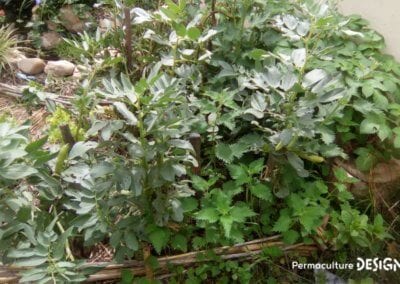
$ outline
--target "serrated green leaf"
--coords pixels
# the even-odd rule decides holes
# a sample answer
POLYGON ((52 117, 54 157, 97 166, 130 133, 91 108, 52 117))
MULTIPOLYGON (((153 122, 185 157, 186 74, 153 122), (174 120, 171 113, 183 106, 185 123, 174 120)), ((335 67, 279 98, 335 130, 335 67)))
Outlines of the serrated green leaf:
POLYGON ((372 113, 368 115, 367 115, 365 119, 361 122, 360 127, 360 133, 363 134, 373 134, 377 133, 379 138, 383 141, 384 140, 391 137, 392 133, 391 129, 389 128, 387 124, 384 116, 373 113, 372 113))
POLYGON ((283 253, 282 249, 276 246, 270 246, 272 247, 268 247, 264 249, 263 248, 263 253, 268 256, 274 258, 280 257, 284 254, 283 253))
POLYGON ((264 168, 264 158, 262 158, 257 160, 256 160, 250 163, 248 166, 250 174, 252 174, 252 175, 261 173, 261 172, 264 168))
POLYGON ((232 216, 230 215, 223 215, 225 216, 221 216, 220 220, 221 224, 223 227, 225 236, 228 238, 230 237, 230 236, 232 225, 234 221, 232 216))
POLYGON ((192 181, 192 184, 194 188, 201 191, 205 191, 209 189, 210 186, 206 180, 199 176, 194 175, 194 176, 191 177, 192 181))
POLYGON ((190 212, 196 209, 198 205, 198 203, 197 199, 192 197, 187 197, 189 198, 185 198, 181 199, 182 206, 183 212, 190 212))
POLYGON ((321 134, 321 138, 323 142, 327 145, 334 143, 335 139, 335 135, 334 131, 324 126, 320 126, 317 131, 321 134))
POLYGON ((154 230, 149 234, 149 239, 152 244, 157 252, 157 253, 161 253, 161 251, 167 244, 169 240, 170 236, 169 232, 165 229, 161 228, 158 228, 154 230))
POLYGON ((244 184, 250 181, 251 179, 248 174, 247 169, 242 165, 227 165, 228 169, 231 176, 236 182, 239 186, 240 185, 244 184))
POLYGON ((216 157, 221 160, 228 164, 232 162, 235 156, 230 146, 226 144, 221 143, 216 146, 216 157))
POLYGON ((272 230, 278 232, 283 232, 288 231, 292 223, 292 218, 285 212, 283 212, 280 216, 279 218, 274 225, 272 230))
POLYGON ((211 223, 214 223, 218 221, 219 219, 219 215, 218 211, 214 208, 205 208, 196 213, 196 219, 201 220, 207 221, 211 223))
POLYGON ((181 234, 177 234, 172 238, 171 243, 172 247, 175 249, 185 252, 187 251, 187 238, 181 234))
POLYGON ((258 198, 259 198, 266 201, 272 201, 272 192, 270 186, 265 183, 258 183, 254 185, 252 185, 250 186, 250 190, 251 194, 252 194, 258 198))
POLYGON ((358 156, 355 161, 357 168, 362 171, 366 172, 370 170, 375 164, 377 160, 376 156, 371 151, 370 149, 361 147, 362 148, 358 148, 355 152, 358 156))
POLYGON ((308 207, 303 210, 303 212, 299 219, 301 224, 302 224, 307 232, 311 232, 311 230, 316 229, 320 224, 322 220, 322 218, 325 214, 325 209, 322 207, 318 207, 312 206, 314 207, 308 207))
POLYGON ((256 215, 256 213, 247 206, 234 206, 230 212, 230 214, 229 214, 235 222, 242 223, 248 218, 256 215))
POLYGON ((244 155, 243 154, 247 152, 249 147, 246 144, 242 143, 236 143, 231 145, 230 144, 231 152, 232 150, 234 156, 239 159, 240 158, 244 155))
POLYGON ((283 241, 287 244, 293 244, 299 239, 300 235, 297 231, 291 230, 289 230, 282 233, 283 239, 283 241))

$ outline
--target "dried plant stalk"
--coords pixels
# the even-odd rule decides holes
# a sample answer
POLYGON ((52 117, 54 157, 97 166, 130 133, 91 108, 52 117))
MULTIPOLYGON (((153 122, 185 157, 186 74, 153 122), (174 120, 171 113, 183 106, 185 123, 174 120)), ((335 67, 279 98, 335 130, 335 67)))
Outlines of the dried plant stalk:
MULTIPOLYGON (((299 254, 307 256, 318 249, 316 245, 306 245, 302 243, 291 245, 285 245, 280 239, 282 238, 278 235, 270 237, 251 241, 245 243, 232 246, 221 247, 211 250, 223 260, 239 260, 241 261, 254 259, 266 248, 276 246, 280 248, 284 251, 294 251, 299 254)), ((144 261, 130 261, 123 264, 95 263, 88 263, 85 267, 105 266, 102 270, 90 276, 87 281, 91 282, 120 279, 122 269, 127 269, 136 276, 144 276, 148 273, 144 261)), ((186 268, 194 266, 201 262, 207 261, 207 259, 200 260, 198 257, 205 254, 207 250, 202 250, 178 255, 158 257, 159 267, 158 271, 153 271, 155 278, 164 278, 172 275, 168 269, 169 265, 180 265, 186 268)), ((16 273, 27 268, 8 266, 0 266, 0 271, 4 271, 8 274, 3 277, 0 276, 0 283, 11 283, 18 280, 16 273)))

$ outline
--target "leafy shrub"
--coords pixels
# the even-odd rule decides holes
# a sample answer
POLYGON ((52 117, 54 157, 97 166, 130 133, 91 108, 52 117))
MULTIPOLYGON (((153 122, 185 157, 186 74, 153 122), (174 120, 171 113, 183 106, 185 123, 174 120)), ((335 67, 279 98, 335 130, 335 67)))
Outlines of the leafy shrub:
MULTIPOLYGON (((131 52, 137 55, 130 73, 115 76, 121 72, 105 61, 89 64, 94 70, 78 92, 71 112, 85 131, 85 141, 77 142, 71 149, 61 144, 59 154, 43 151, 44 161, 28 160, 38 169, 29 180, 38 193, 38 204, 32 207, 12 206, 10 200, 25 198, 20 190, 2 198, 5 209, 14 211, 1 227, 4 261, 40 265, 26 274, 28 278, 57 280, 80 276, 70 248, 72 238, 75 246, 89 246, 105 241, 114 248, 116 261, 143 257, 141 251, 152 245, 154 254, 162 254, 168 249, 178 252, 230 244, 278 233, 288 245, 298 242, 312 243, 321 233, 321 226, 325 223, 323 237, 330 247, 344 251, 347 247, 373 254, 380 251, 383 240, 389 237, 381 216, 361 213, 346 185, 356 182, 344 170, 334 166, 334 159, 356 159, 361 170, 367 171, 377 162, 395 157, 399 142, 399 86, 400 65, 389 56, 381 54, 384 39, 367 27, 362 19, 339 15, 329 3, 317 4, 313 1, 219 1, 217 8, 199 1, 190 3, 168 1, 156 11, 146 11, 138 7, 132 8, 134 40, 131 52), (201 160, 189 141, 194 133, 201 134, 201 160), (104 70, 104 66, 112 70, 107 78, 94 78, 98 69, 104 70), (97 104, 105 99, 113 107, 106 110, 97 104), (28 250, 33 252, 33 263, 23 255, 28 250), (201 173, 195 176, 191 168, 199 168, 201 173)), ((249 267, 228 263, 223 269, 240 272, 244 281, 249 281, 249 267)), ((197 274, 201 277, 220 273, 202 265, 197 274)), ((93 52, 81 52, 90 62, 93 52)), ((123 7, 117 4, 114 9, 121 15, 123 7)), ((113 47, 121 45, 120 41, 109 43, 113 47)), ((44 141, 35 144, 38 152, 44 141)), ((192 280, 197 276, 191 271, 188 276, 192 280)), ((124 36, 123 29, 115 37, 124 36)))

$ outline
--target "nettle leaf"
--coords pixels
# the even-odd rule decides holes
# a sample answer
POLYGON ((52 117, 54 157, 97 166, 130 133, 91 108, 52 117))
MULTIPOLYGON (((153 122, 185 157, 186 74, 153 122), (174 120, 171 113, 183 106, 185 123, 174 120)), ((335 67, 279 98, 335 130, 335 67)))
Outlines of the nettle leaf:
POLYGON ((209 223, 214 223, 218 221, 219 219, 219 214, 217 210, 214 208, 209 207, 205 208, 196 213, 196 219, 211 222, 209 223))
POLYGON ((239 186, 240 185, 244 184, 250 181, 251 179, 247 171, 247 167, 246 169, 243 165, 228 165, 229 172, 231 176, 236 182, 239 186))
POLYGON ((157 253, 161 253, 161 251, 168 243, 170 236, 170 234, 168 230, 163 228, 156 228, 156 229, 152 231, 149 235, 149 239, 152 244, 154 247, 157 253))
POLYGON ((334 143, 335 139, 335 132, 327 127, 325 126, 321 126, 317 128, 317 131, 320 135, 321 133, 321 138, 323 142, 327 145, 334 143))
POLYGON ((235 156, 229 144, 219 143, 216 147, 216 157, 221 160, 228 164, 232 162, 235 156))
POLYGON ((355 162, 358 169, 365 172, 369 171, 376 164, 377 160, 377 158, 375 154, 370 149, 362 147, 359 147, 355 152, 358 156, 355 162))
POLYGON ((278 232, 284 232, 288 231, 292 224, 292 218, 287 211, 288 210, 282 210, 279 218, 274 225, 272 230, 278 232))
POLYGON ((205 191, 209 189, 210 187, 209 183, 206 180, 199 176, 195 175, 193 175, 191 179, 192 179, 192 184, 194 188, 201 191, 205 191))
POLYGON ((319 226, 322 221, 322 218, 325 214, 325 210, 324 208, 320 206, 321 207, 308 207, 304 209, 303 213, 299 218, 300 222, 304 227, 307 232, 309 232, 314 229, 315 229, 319 226))
POLYGON ((255 216, 257 214, 249 207, 245 205, 240 205, 238 206, 234 206, 231 210, 229 215, 232 217, 235 222, 241 223, 245 222, 245 221, 247 218, 255 216))
POLYGON ((373 113, 371 113, 365 116, 367 117, 361 122, 360 127, 360 133, 363 134, 373 134, 377 133, 379 138, 383 141, 384 140, 391 137, 392 133, 392 132, 389 126, 387 125, 385 117, 381 115, 373 113))
POLYGON ((258 183, 254 185, 251 185, 250 188, 250 192, 256 197, 266 201, 272 201, 272 192, 270 186, 265 183, 258 183))
POLYGON ((234 221, 232 216, 230 215, 223 215, 225 216, 221 216, 220 220, 221 224, 223 227, 225 235, 228 239, 230 237, 231 229, 232 229, 232 225, 234 221))
POLYGON ((257 160, 256 160, 252 162, 248 165, 248 168, 250 175, 259 174, 264 168, 265 163, 264 162, 264 158, 262 158, 257 160))
POLYGON ((171 242, 172 247, 175 249, 180 250, 184 252, 186 252, 188 249, 188 243, 187 239, 184 235, 180 234, 176 234, 178 235, 173 236, 171 242))
POLYGON ((286 231, 282 233, 283 239, 283 241, 287 244, 293 244, 299 239, 300 235, 298 232, 290 229, 291 230, 286 231))
POLYGON ((233 153, 236 158, 240 158, 244 155, 243 154, 247 152, 249 148, 249 145, 247 145, 244 143, 238 142, 240 143, 237 143, 230 145, 230 147, 233 153))

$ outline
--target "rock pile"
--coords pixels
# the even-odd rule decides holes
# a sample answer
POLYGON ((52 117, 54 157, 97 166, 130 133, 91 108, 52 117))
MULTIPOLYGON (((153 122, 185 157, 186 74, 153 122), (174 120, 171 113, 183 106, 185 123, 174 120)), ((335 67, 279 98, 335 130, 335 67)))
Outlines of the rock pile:
POLYGON ((19 60, 17 65, 20 71, 28 75, 38 75, 44 71, 48 75, 57 77, 61 77, 72 76, 74 73, 75 68, 75 64, 65 60, 52 61, 48 61, 47 63, 43 60, 39 58, 24 58, 19 60))

